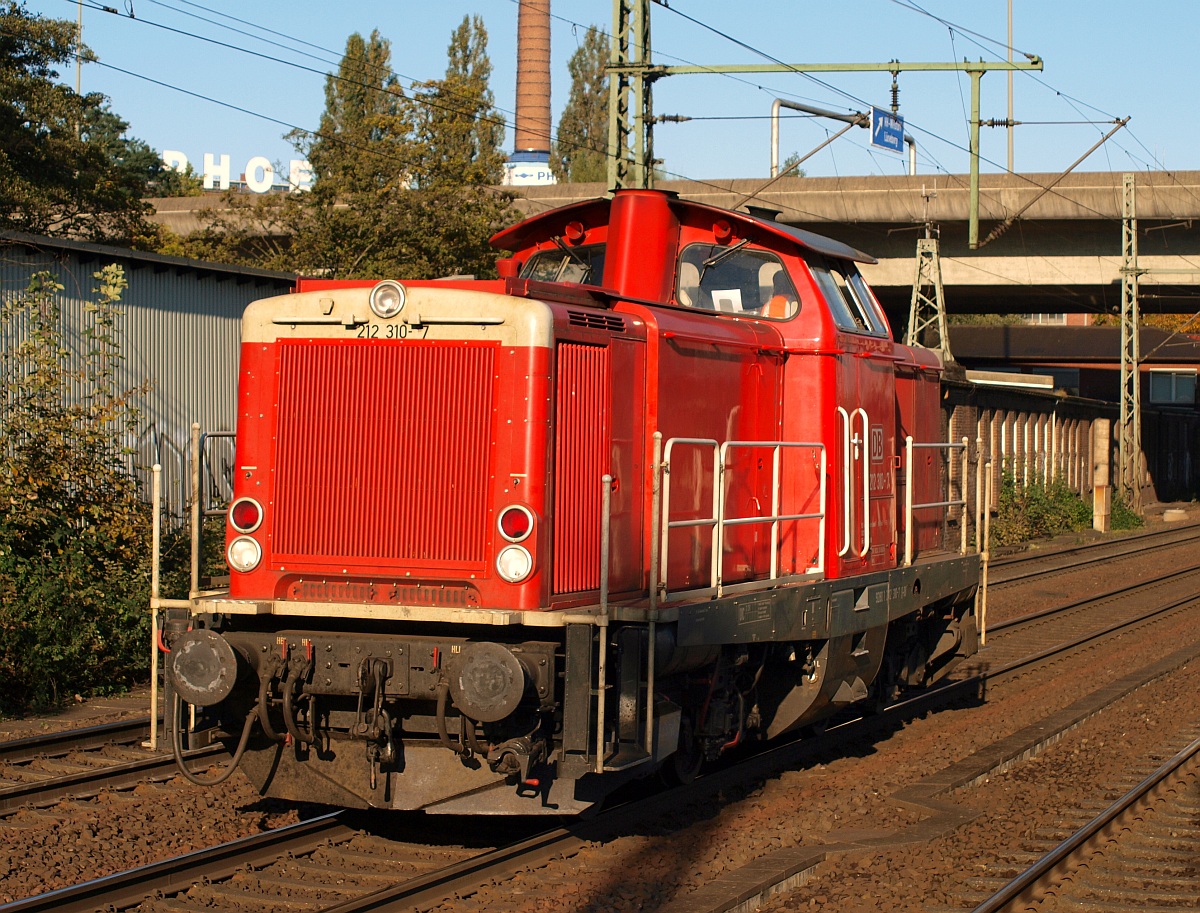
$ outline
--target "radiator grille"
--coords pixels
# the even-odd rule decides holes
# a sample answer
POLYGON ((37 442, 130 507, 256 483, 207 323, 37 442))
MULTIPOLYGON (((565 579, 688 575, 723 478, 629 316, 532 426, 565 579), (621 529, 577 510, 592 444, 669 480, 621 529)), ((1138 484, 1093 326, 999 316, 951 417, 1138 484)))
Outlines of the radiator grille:
POLYGON ((602 500, 601 477, 611 469, 608 464, 610 403, 609 396, 610 351, 607 347, 562 343, 557 348, 554 526, 554 592, 559 594, 593 590, 599 588, 602 500))
POLYGON ((275 506, 275 559, 365 559, 386 564, 467 564, 484 562, 487 539, 487 489, 490 467, 494 345, 453 345, 416 343, 281 341, 275 506))

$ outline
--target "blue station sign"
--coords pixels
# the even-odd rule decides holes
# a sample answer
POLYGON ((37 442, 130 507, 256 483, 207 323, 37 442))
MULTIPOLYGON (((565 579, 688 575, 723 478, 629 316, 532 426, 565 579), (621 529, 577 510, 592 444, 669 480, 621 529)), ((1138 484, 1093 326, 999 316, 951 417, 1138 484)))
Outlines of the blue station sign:
POLYGON ((902 117, 886 109, 871 107, 871 145, 897 153, 903 153, 904 133, 904 121, 902 117))

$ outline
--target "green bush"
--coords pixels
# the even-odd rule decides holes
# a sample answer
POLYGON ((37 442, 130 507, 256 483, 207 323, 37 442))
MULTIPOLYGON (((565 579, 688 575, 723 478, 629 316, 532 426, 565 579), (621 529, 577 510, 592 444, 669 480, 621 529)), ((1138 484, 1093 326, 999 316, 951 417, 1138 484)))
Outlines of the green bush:
POLYGON ((993 545, 1014 545, 1031 539, 1042 538, 1090 528, 1092 523, 1092 507, 1083 500, 1061 479, 1056 479, 1048 485, 1037 483, 1021 484, 1012 473, 1005 473, 1002 482, 997 517, 990 528, 993 545))
POLYGON ((109 266, 94 275, 98 282, 94 302, 88 305, 77 353, 70 357, 55 296, 61 289, 46 272, 33 276, 25 292, 2 303, 4 398, 0 415, 0 505, 0 668, 0 713, 15 714, 52 708, 75 694, 94 695, 120 690, 145 678, 148 652, 151 513, 131 475, 124 442, 130 440, 139 419, 134 398, 145 389, 117 390, 116 370, 121 359, 114 323, 125 282, 119 266, 109 266))
POLYGON ((1130 530, 1139 528, 1144 525, 1144 520, 1121 496, 1114 496, 1110 508, 1110 524, 1112 530, 1130 530))

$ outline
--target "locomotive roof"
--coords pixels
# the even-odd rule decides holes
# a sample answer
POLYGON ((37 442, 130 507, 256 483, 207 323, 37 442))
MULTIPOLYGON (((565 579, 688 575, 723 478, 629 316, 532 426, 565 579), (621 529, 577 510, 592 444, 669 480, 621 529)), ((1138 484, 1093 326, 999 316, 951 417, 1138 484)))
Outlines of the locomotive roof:
MULTIPOLYGON (((670 198, 672 207, 694 212, 703 212, 773 234, 814 252, 833 257, 866 263, 877 263, 875 258, 843 243, 816 233, 744 212, 738 212, 678 198, 673 192, 659 191, 670 198)), ((604 221, 611 204, 610 198, 596 198, 566 205, 525 219, 493 236, 490 243, 500 250, 515 250, 526 244, 561 233, 561 224, 572 218, 581 218, 590 212, 604 221)))

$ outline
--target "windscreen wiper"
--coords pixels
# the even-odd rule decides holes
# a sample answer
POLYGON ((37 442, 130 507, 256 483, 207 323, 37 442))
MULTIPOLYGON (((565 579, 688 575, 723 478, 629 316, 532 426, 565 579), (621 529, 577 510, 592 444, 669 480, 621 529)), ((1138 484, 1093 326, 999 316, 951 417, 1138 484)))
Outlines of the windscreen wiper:
POLYGON ((703 261, 701 265, 700 277, 698 285, 702 283, 706 271, 710 268, 719 264, 750 243, 749 239, 745 239, 728 248, 727 248, 703 261))
POLYGON ((552 236, 552 239, 556 246, 579 265, 583 270, 583 274, 579 284, 585 283, 590 276, 592 269, 591 264, 583 259, 562 240, 561 236, 552 236))

